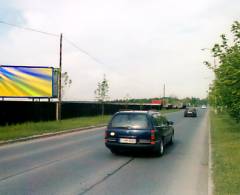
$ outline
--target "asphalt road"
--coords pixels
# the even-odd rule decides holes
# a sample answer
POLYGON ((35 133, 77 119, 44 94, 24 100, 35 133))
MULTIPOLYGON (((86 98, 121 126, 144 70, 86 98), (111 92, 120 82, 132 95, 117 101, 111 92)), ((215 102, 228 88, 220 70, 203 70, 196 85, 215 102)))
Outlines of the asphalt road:
POLYGON ((164 156, 159 158, 146 154, 126 154, 118 156, 111 154, 109 150, 105 148, 103 138, 104 133, 103 129, 96 129, 48 138, 9 145, 0 147, 0 194, 89 194, 97 195, 106 194, 120 195, 121 194, 134 194, 139 195, 143 194, 184 195, 207 194, 208 184, 208 121, 207 110, 199 109, 198 118, 183 118, 183 112, 172 113, 168 115, 169 119, 175 122, 175 141, 173 145, 167 148, 164 156))

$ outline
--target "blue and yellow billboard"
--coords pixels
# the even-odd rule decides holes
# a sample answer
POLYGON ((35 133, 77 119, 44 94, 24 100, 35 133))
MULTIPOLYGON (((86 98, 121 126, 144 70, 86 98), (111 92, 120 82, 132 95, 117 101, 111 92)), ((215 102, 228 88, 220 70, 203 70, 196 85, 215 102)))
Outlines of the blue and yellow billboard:
POLYGON ((0 65, 0 97, 52 97, 53 95, 53 68, 49 67, 19 66, 10 66, 0 65))

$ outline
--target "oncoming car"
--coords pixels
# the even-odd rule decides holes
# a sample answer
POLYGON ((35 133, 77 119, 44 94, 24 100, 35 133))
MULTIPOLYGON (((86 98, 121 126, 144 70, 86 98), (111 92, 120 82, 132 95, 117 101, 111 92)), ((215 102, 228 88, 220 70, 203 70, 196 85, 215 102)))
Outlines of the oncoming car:
POLYGON ((150 151, 159 156, 163 155, 165 146, 169 143, 172 144, 173 142, 174 133, 173 122, 168 120, 158 112, 150 111, 120 111, 115 114, 110 121, 106 130, 105 135, 105 143, 106 147, 110 149, 112 153, 117 153, 120 151, 131 151, 135 150, 142 151, 150 151))
POLYGON ((196 108, 186 108, 184 112, 184 117, 197 117, 197 112, 196 108))

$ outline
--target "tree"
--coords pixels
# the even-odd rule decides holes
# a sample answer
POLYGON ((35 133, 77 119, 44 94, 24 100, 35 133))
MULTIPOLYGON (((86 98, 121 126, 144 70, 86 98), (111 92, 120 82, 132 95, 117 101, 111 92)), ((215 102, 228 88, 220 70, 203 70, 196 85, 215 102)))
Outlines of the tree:
POLYGON ((233 35, 233 40, 229 41, 226 37, 226 35, 221 35, 221 44, 216 43, 212 49, 213 56, 218 60, 218 65, 209 63, 210 62, 204 62, 210 69, 214 71, 215 75, 215 79, 209 90, 209 98, 210 104, 222 110, 226 110, 230 115, 238 121, 240 121, 240 22, 236 21, 232 24, 231 31, 233 35))
POLYGON ((106 78, 106 76, 104 73, 103 80, 100 82, 98 82, 97 87, 97 89, 93 92, 95 93, 95 97, 97 100, 98 101, 101 103, 102 111, 102 115, 104 115, 104 105, 105 101, 109 98, 108 95, 109 90, 109 86, 108 82, 106 78))
POLYGON ((62 86, 61 85, 62 94, 62 98, 64 96, 66 89, 70 87, 72 83, 72 81, 68 75, 68 74, 69 73, 65 72, 61 74, 62 86))

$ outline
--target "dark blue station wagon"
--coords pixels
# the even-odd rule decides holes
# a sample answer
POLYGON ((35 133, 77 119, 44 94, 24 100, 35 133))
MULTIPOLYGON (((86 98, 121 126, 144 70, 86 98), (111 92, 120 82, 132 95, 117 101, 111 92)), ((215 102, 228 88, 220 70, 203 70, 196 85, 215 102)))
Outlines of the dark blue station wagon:
POLYGON ((112 153, 117 153, 120 151, 124 151, 137 150, 142 151, 146 150, 151 151, 158 156, 162 156, 164 153, 164 149, 167 144, 172 144, 173 142, 174 133, 173 122, 169 121, 163 116, 159 112, 151 111, 120 111, 115 114, 110 121, 106 130, 105 135, 105 143, 106 147, 110 149, 112 153))

